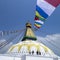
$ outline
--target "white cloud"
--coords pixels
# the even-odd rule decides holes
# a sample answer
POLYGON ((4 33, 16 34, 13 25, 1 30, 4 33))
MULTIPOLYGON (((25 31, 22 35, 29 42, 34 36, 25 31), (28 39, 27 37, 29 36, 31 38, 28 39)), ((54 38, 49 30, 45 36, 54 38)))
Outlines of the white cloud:
MULTIPOLYGON (((45 37, 37 36, 37 40, 40 42, 41 42, 54 51, 54 53, 55 53, 60 56, 60 34, 54 34, 50 35, 46 35, 45 37)), ((13 42, 11 42, 11 43, 7 45, 2 49, 0 51, 2 53, 8 50, 11 45, 13 45, 13 42)), ((0 42, 4 42, 6 40, 2 39, 4 40, 0 40, 0 42)))
POLYGON ((4 39, 1 39, 0 42, 1 43, 7 40, 4 39))
MULTIPOLYGON (((2 48, 0 48, 0 53, 6 53, 10 47, 12 44, 13 46, 13 42, 11 42, 2 48)), ((0 41, 0 45, 2 46, 4 45, 1 45, 3 43, 7 41, 5 39, 1 39, 0 41)))
POLYGON ((4 47, 5 48, 0 49, 0 53, 6 53, 13 44, 12 42, 8 44, 4 47))
POLYGON ((60 50, 60 34, 54 34, 50 35, 47 35, 44 37, 37 36, 37 40, 40 42, 41 42, 51 49, 58 55, 60 56, 60 52, 59 54, 60 50))

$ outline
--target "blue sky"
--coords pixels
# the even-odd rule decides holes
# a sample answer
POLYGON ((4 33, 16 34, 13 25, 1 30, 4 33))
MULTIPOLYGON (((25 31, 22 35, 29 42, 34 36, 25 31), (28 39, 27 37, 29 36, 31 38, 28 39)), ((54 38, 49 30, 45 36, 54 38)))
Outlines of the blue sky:
MULTIPOLYGON (((26 21, 27 23, 28 21, 31 22, 31 23, 34 27, 34 20, 35 14, 36 4, 36 0, 0 0, 0 30, 6 30, 4 31, 9 30, 20 30, 25 28, 26 21)), ((48 34, 48 37, 54 36, 53 37, 59 36, 57 38, 59 37, 59 38, 57 41, 56 39, 54 40, 58 42, 54 45, 58 44, 57 46, 59 47, 60 42, 59 44, 60 41, 60 35, 57 34, 60 34, 60 7, 59 5, 50 17, 48 17, 48 18, 43 26, 37 31, 35 31, 36 35, 39 36, 46 36, 44 39, 47 37, 48 34)), ((50 45, 46 45, 49 47, 55 52, 59 50, 54 50, 52 46, 50 45)), ((59 53, 60 51, 56 53, 56 54, 60 55, 59 53)), ((43 42, 43 39, 42 40, 43 42)))
MULTIPOLYGON (((36 0, 30 0, 32 1, 28 0, 23 1, 25 0, 17 0, 19 1, 15 0, 0 0, 0 30, 18 30, 22 29, 25 27, 25 23, 29 21, 33 24, 34 24, 35 8, 36 8, 36 0), (23 28, 22 28, 22 27, 23 27, 23 28)), ((60 6, 57 7, 57 8, 51 16, 50 16, 42 27, 43 28, 39 29, 39 31, 35 32, 39 35, 41 35, 41 33, 39 34, 38 32, 41 30, 43 32, 47 32, 48 34, 53 33, 60 33, 60 26, 59 28, 60 24, 60 16, 59 18, 60 14, 59 12, 60 10, 60 6)))
MULTIPOLYGON (((18 0, 0 0, 0 30, 19 30, 24 28, 25 27, 25 23, 29 21, 33 24, 34 24, 35 8, 36 8, 36 0, 30 0, 32 1, 28 0, 24 0, 26 1, 22 0, 23 1, 20 0, 16 1, 18 0)), ((39 29, 39 31, 35 32, 39 35, 39 33, 37 33, 41 30, 43 32, 48 34, 52 33, 50 34, 56 33, 60 33, 60 26, 59 28, 60 24, 60 12, 59 14, 60 10, 60 6, 57 7, 57 8, 53 13, 46 21, 44 25, 43 25, 41 29, 39 29)), ((41 34, 41 33, 40 32, 40 34, 41 34)))

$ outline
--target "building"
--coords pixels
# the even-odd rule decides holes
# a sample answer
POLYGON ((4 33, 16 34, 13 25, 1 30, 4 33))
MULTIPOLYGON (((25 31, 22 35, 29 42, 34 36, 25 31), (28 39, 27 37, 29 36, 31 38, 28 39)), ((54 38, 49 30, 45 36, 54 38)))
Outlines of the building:
MULTIPOLYGON (((41 60, 39 59, 44 60, 60 60, 60 58, 56 55, 54 54, 52 50, 47 47, 43 44, 37 41, 37 39, 32 29, 32 27, 30 23, 26 23, 26 30, 23 38, 22 41, 10 47, 10 48, 7 53, 3 55, 5 57, 5 60, 7 60, 7 56, 9 60, 10 56, 11 58, 11 60, 14 60, 12 59, 17 60, 41 60)), ((2 56, 2 55, 0 56, 1 58, 2 56)), ((3 60, 4 60, 4 58, 2 59, 3 60)))

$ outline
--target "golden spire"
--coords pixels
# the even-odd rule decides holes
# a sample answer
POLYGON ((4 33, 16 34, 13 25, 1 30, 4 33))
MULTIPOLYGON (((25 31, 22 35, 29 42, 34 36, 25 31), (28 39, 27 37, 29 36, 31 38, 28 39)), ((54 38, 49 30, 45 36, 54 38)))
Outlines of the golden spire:
POLYGON ((26 23, 26 29, 25 34, 22 40, 22 41, 29 40, 37 40, 35 36, 30 23, 26 23))

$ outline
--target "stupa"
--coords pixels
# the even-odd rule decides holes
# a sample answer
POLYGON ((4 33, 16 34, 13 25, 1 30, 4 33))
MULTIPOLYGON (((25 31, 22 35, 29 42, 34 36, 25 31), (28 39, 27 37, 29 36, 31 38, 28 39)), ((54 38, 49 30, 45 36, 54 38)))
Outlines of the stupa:
POLYGON ((18 53, 22 55, 36 55, 47 56, 51 56, 49 57, 54 56, 55 56, 55 55, 52 50, 47 47, 43 44, 39 42, 38 42, 33 30, 32 31, 32 27, 30 23, 26 23, 26 30, 24 35, 22 41, 10 47, 10 50, 9 48, 8 53, 18 53))

